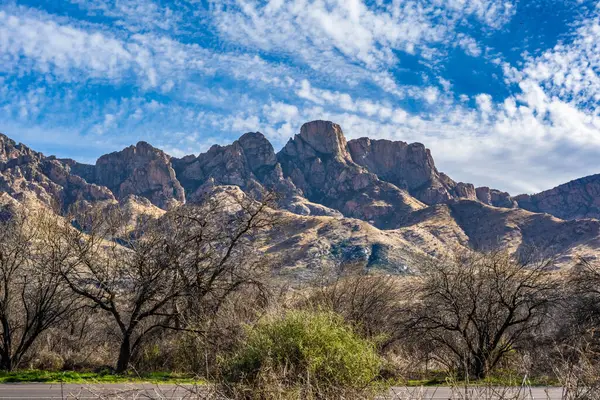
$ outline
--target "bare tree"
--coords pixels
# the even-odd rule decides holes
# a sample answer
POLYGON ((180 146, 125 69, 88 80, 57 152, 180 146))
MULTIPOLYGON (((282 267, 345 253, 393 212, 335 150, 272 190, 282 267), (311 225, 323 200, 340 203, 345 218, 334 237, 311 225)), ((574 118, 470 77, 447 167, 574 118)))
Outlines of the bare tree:
POLYGON ((547 320, 550 309, 558 300, 560 295, 559 284, 550 271, 551 260, 518 260, 502 250, 484 253, 468 252, 456 253, 445 259, 431 259, 423 261, 420 267, 421 274, 415 281, 413 294, 407 294, 414 299, 408 311, 408 320, 404 333, 434 346, 433 357, 445 365, 472 378, 484 378, 489 371, 493 369, 506 354, 520 344, 547 320))
POLYGON ((64 236, 71 247, 73 256, 64 263, 61 275, 72 291, 102 310, 115 321, 120 342, 116 373, 124 372, 144 340, 164 330, 180 330, 193 329, 190 317, 198 315, 209 302, 217 308, 220 301, 245 284, 255 283, 255 275, 249 272, 255 264, 243 249, 251 247, 255 235, 269 224, 263 214, 267 214, 267 201, 256 202, 244 197, 237 197, 226 191, 210 195, 201 205, 182 207, 155 221, 149 221, 125 238, 118 238, 120 211, 115 209, 109 213, 85 213, 74 220, 79 229, 64 229, 64 236))
POLYGON ((556 352, 550 364, 553 371, 562 388, 562 399, 569 400, 600 399, 600 365, 597 344, 588 342, 587 337, 582 337, 575 343, 563 344, 554 349, 556 352))
POLYGON ((75 307, 71 293, 63 283, 58 272, 58 267, 67 254, 64 248, 54 247, 49 244, 57 230, 60 221, 49 213, 20 210, 6 214, 0 222, 0 369, 11 370, 19 366, 25 356, 42 333, 61 322, 75 307))
MULTIPOLYGON (((183 207, 175 211, 172 216, 173 222, 180 234, 174 236, 179 247, 181 275, 185 281, 188 290, 186 300, 186 312, 184 316, 193 320, 209 312, 213 313, 217 311, 221 304, 230 294, 247 286, 252 286, 266 291, 265 278, 271 272, 269 266, 273 261, 259 250, 265 234, 277 223, 278 214, 269 207, 275 204, 276 196, 270 193, 263 193, 259 202, 249 198, 236 188, 225 187, 209 193, 203 199, 200 206, 183 207)), ((189 325, 195 323, 188 320, 189 325)))
POLYGON ((403 296, 399 278, 387 275, 379 275, 359 274, 357 275, 341 276, 328 285, 315 289, 309 299, 309 303, 317 307, 327 307, 341 315, 349 322, 360 330, 365 336, 370 337, 385 335, 391 338, 395 327, 394 318, 398 313, 401 300, 403 296))
POLYGON ((580 257, 576 265, 570 271, 568 278, 570 292, 568 297, 565 302, 570 311, 569 327, 569 331, 577 337, 586 332, 598 332, 600 327, 600 264, 590 259, 580 257))
POLYGON ((167 241, 159 235, 154 226, 148 228, 143 235, 139 232, 124 240, 116 240, 115 234, 119 229, 119 210, 114 210, 105 215, 95 211, 81 215, 76 220, 79 230, 68 227, 63 228, 63 237, 70 247, 73 256, 63 262, 61 276, 73 292, 112 317, 118 328, 120 343, 116 371, 121 373, 127 369, 132 355, 142 341, 147 330, 158 329, 151 327, 167 323, 173 312, 167 309, 169 302, 181 295, 182 290, 173 263, 175 257, 169 249, 167 241))

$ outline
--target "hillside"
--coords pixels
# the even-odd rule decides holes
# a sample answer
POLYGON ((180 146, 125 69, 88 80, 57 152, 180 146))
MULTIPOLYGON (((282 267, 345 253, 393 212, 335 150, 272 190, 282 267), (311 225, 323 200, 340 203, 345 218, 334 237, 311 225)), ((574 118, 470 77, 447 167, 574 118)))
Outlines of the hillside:
POLYGON ((280 213, 282 223, 260 244, 265 252, 278 255, 280 272, 298 271, 302 274, 325 267, 354 266, 400 272, 408 270, 410 254, 436 254, 452 247, 463 246, 486 250, 503 245, 516 252, 534 247, 559 257, 561 264, 567 265, 576 254, 592 254, 600 244, 600 223, 597 219, 600 196, 596 177, 584 178, 536 195, 511 197, 508 193, 455 181, 437 169, 431 152, 422 144, 364 138, 347 141, 339 125, 325 121, 308 122, 277 154, 266 137, 258 132, 246 133, 231 145, 211 147, 206 153, 174 158, 145 142, 100 157, 95 165, 82 164, 72 160, 46 156, 0 134, 0 191, 6 197, 30 205, 32 200, 62 215, 75 207, 120 207, 129 212, 126 223, 131 229, 140 215, 158 218, 166 211, 201 201, 208 195, 248 196, 258 199, 268 190, 279 194, 275 212, 280 213))

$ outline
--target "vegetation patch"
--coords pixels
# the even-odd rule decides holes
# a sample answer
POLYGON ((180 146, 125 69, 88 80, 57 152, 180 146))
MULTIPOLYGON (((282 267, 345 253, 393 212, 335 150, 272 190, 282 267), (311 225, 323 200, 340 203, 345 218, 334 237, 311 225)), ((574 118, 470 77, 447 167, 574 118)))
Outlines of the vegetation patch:
POLYGON ((57 372, 37 370, 23 370, 10 372, 0 371, 0 383, 26 383, 30 382, 43 383, 117 383, 140 382, 146 382, 158 384, 163 383, 167 384, 182 383, 204 384, 205 382, 190 375, 163 372, 142 374, 137 375, 132 373, 128 374, 113 374, 108 371, 104 372, 85 372, 67 371, 57 372))
POLYGON ((296 393, 297 397, 308 398, 331 394, 333 390, 359 391, 372 386, 378 375, 382 362, 376 351, 374 342, 359 337, 351 327, 337 314, 330 312, 293 311, 281 316, 272 316, 264 319, 248 330, 247 337, 236 354, 226 361, 225 378, 228 383, 241 385, 241 390, 261 391, 252 395, 269 398, 280 396, 284 393, 296 393))

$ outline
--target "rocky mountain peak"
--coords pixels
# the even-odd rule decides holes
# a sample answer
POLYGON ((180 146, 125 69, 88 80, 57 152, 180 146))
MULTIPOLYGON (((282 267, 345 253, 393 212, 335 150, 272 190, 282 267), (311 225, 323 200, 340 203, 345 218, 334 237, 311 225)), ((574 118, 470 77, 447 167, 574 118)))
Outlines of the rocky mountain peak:
POLYGON ((235 185, 245 189, 254 188, 261 185, 263 179, 273 174, 277 164, 275 153, 271 144, 261 132, 248 132, 231 144, 226 146, 214 145, 208 151, 197 156, 189 156, 172 160, 174 168, 188 195, 191 196, 205 184, 235 185))
POLYGON ((107 188, 91 184, 79 176, 71 174, 69 165, 53 157, 47 157, 22 144, 16 142, 4 135, 0 135, 0 191, 16 199, 34 198, 46 206, 57 209, 66 210, 72 205, 82 202, 91 203, 108 200, 114 200, 112 193, 107 188))
POLYGON ((0 162, 6 162, 8 159, 13 157, 13 151, 14 153, 16 143, 5 135, 0 133, 0 162))
POLYGON ((600 218, 600 174, 596 174, 574 180, 551 189, 532 195, 525 194, 513 197, 520 207, 533 212, 548 213, 563 219, 596 218, 600 218))
POLYGON ((197 156, 187 156, 180 159, 171 159, 178 178, 184 187, 189 201, 195 202, 202 197, 215 186, 222 185, 234 185, 258 198, 266 191, 273 190, 280 196, 279 206, 297 214, 308 215, 321 215, 340 216, 339 212, 318 204, 312 203, 305 199, 289 178, 284 176, 281 166, 278 161, 272 145, 261 132, 250 132, 243 135, 229 146, 212 146, 208 151, 197 156))
POLYGON ((276 155, 273 146, 263 134, 259 132, 248 132, 240 137, 238 141, 243 150, 249 165, 252 171, 257 172, 263 167, 274 167, 277 163, 276 155))
POLYGON ((147 142, 142 140, 143 141, 138 141, 136 145, 134 146, 137 148, 147 148, 151 150, 159 150, 160 152, 160 149, 157 149, 147 142))
POLYGON ((380 180, 378 176, 352 160, 346 140, 339 125, 325 121, 314 121, 303 125, 300 134, 290 140, 277 156, 285 176, 290 178, 293 183, 308 200, 340 211, 344 215, 369 221, 378 226, 393 226, 403 214, 422 208, 423 204, 411 196, 405 191, 390 183, 380 180))
POLYGON ((130 146, 121 151, 108 154, 101 157, 97 160, 95 168, 94 183, 108 187, 119 200, 131 195, 141 195, 147 198, 156 206, 165 209, 177 204, 185 203, 185 194, 183 188, 177 179, 175 172, 171 165, 170 157, 161 150, 155 148, 146 142, 141 141, 134 146, 130 146))
MULTIPOLYGON (((7 162, 11 160, 20 158, 24 156, 35 157, 41 156, 39 154, 21 143, 17 143, 4 134, 0 133, 0 162, 7 162)), ((21 162, 24 160, 21 158, 21 162)))
POLYGON ((169 159, 170 157, 160 149, 156 148, 147 142, 145 141, 139 141, 137 144, 129 146, 119 152, 115 152, 101 157, 98 161, 104 157, 109 156, 113 154, 119 154, 128 156, 133 157, 140 161, 141 161, 145 158, 151 159, 156 158, 160 158, 169 159))
POLYGON ((316 120, 311 122, 305 123, 301 128, 300 134, 295 137, 296 141, 299 137, 306 146, 310 150, 306 153, 310 154, 312 150, 323 155, 331 155, 350 160, 349 154, 347 150, 347 142, 339 125, 329 121, 316 120))

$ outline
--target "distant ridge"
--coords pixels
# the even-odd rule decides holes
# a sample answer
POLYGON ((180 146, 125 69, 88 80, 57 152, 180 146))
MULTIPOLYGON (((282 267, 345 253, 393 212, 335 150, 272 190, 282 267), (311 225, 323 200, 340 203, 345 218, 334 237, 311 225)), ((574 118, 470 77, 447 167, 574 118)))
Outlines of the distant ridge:
MULTIPOLYGON (((213 146, 205 153, 176 159, 145 142, 100 157, 94 165, 81 164, 73 160, 45 156, 0 134, 0 192, 21 202, 32 199, 63 214, 72 206, 93 207, 119 203, 136 213, 148 213, 158 218, 165 211, 196 202, 221 187, 237 187, 241 194, 257 198, 268 189, 279 193, 279 208, 288 211, 288 225, 297 227, 287 233, 293 236, 307 234, 306 224, 325 224, 338 233, 328 235, 330 247, 353 236, 347 226, 361 227, 353 219, 361 220, 373 227, 368 235, 386 241, 388 247, 432 254, 457 246, 488 248, 501 245, 516 251, 527 246, 545 247, 566 262, 577 254, 592 252, 599 247, 600 175, 582 178, 538 194, 512 197, 506 192, 455 181, 437 169, 431 152, 422 144, 364 138, 347 141, 340 126, 330 121, 312 121, 304 125, 278 154, 266 137, 258 132, 248 132, 228 146, 213 146), (349 222, 337 224, 334 220, 349 222)), ((357 246, 367 252, 372 251, 367 236, 357 246)), ((300 239, 288 243, 290 251, 304 241, 300 239)), ((280 244, 277 251, 282 251, 286 245, 280 244)))

